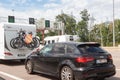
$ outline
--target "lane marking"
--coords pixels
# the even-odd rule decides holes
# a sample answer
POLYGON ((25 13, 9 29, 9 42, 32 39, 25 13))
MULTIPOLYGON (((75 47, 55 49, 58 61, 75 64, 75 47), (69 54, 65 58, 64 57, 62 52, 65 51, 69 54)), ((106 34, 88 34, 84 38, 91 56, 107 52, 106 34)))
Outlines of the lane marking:
POLYGON ((115 69, 118 71, 120 71, 120 69, 115 69))
POLYGON ((4 72, 0 71, 0 75, 1 74, 5 76, 7 76, 16 80, 25 80, 18 77, 14 76, 4 72))

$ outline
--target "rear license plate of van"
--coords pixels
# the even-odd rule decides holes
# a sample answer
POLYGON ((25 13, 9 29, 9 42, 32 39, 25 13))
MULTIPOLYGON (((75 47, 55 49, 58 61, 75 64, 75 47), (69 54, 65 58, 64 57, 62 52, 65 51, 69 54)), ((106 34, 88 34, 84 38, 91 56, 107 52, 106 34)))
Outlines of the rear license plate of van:
POLYGON ((107 59, 99 59, 97 60, 96 61, 97 64, 103 63, 107 63, 107 59))
POLYGON ((26 55, 24 54, 18 54, 19 57, 24 57, 26 55))

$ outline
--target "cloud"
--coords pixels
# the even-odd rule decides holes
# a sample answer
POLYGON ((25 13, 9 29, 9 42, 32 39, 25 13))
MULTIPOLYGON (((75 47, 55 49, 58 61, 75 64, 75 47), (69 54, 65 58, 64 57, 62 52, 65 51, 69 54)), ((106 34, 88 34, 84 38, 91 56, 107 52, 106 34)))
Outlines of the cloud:
MULTIPOLYGON (((100 21, 98 22, 102 21, 106 21, 107 19, 112 21, 113 15, 113 0, 109 0, 110 1, 106 0, 92 0, 91 3, 90 2, 87 6, 87 8, 91 14, 92 15, 95 17, 97 22, 100 21)), ((115 1, 114 6, 115 4, 115 18, 119 17, 117 18, 119 18, 120 14, 117 13, 120 11, 120 7, 119 9, 120 5, 120 1, 118 0, 114 0, 115 1)))
POLYGON ((3 17, 7 16, 12 14, 12 11, 10 10, 5 9, 7 8, 0 7, 0 13, 1 15, 0 16, 3 17), (9 13, 8 14, 8 12, 9 12, 9 13))
POLYGON ((42 5, 46 8, 54 8, 59 6, 59 4, 53 3, 48 3, 44 5, 42 5))
POLYGON ((23 4, 27 2, 29 0, 20 0, 17 2, 21 2, 23 4))
POLYGON ((71 0, 62 0, 60 1, 64 4, 71 2, 71 0))
MULTIPOLYGON (((107 17, 110 20, 112 20, 112 0, 84 0, 62 0, 56 3, 56 0, 49 0, 49 1, 43 4, 42 3, 39 7, 39 4, 35 5, 32 5, 32 3, 31 3, 32 7, 31 6, 26 7, 23 5, 23 8, 25 8, 25 10, 22 10, 22 11, 18 9, 14 11, 14 15, 17 17, 25 18, 30 17, 34 17, 39 19, 40 18, 52 19, 53 20, 55 19, 55 15, 56 17, 59 13, 60 15, 62 10, 65 13, 70 14, 72 13, 78 21, 79 19, 80 21, 80 14, 79 14, 83 9, 87 9, 88 11, 91 15, 91 16, 95 17, 96 21, 105 21, 107 17)), ((12 11, 7 8, 1 7, 4 5, 0 3, 0 10, 1 16, 6 16, 10 14, 12 15, 13 14, 12 11)), ((120 14, 119 15, 120 9, 120 0, 115 0, 115 18, 119 18, 120 14)), ((14 7, 18 4, 28 4, 30 5, 30 3, 27 3, 33 1, 31 0, 12 0, 13 2, 14 7)), ((42 0, 35 0, 41 3, 44 1, 42 0)))
POLYGON ((37 0, 38 2, 42 2, 44 0, 37 0))
POLYGON ((11 2, 12 4, 10 5, 15 6, 19 4, 23 4, 28 3, 26 2, 30 0, 12 0, 11 2))
POLYGON ((55 2, 57 0, 49 0, 49 2, 55 2))

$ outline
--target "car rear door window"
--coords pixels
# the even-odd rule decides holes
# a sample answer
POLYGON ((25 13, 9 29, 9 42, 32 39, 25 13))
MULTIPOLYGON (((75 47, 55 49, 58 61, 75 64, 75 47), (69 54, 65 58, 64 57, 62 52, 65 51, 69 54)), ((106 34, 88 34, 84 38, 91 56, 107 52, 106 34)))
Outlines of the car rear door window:
POLYGON ((67 53, 70 54, 78 54, 79 52, 79 51, 75 46, 71 45, 67 45, 67 53))
POLYGON ((63 44, 55 44, 53 50, 54 53, 57 54, 65 54, 65 45, 63 44))

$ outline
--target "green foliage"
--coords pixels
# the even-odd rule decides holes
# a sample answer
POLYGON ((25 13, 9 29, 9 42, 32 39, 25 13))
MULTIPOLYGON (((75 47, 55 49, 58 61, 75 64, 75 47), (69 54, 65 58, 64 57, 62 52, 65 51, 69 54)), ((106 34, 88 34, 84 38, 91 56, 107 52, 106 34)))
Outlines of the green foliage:
MULTIPOLYGON (((79 21, 76 25, 76 21, 74 17, 72 16, 68 16, 70 15, 64 14, 64 13, 57 16, 56 17, 56 21, 62 21, 64 23, 65 27, 64 27, 66 35, 67 34, 76 34, 80 37, 80 41, 84 42, 89 41, 99 42, 100 43, 104 45, 102 46, 112 46, 113 42, 113 28, 112 21, 110 22, 109 20, 109 22, 106 26, 106 22, 100 23, 101 24, 96 24, 92 27, 94 28, 90 30, 88 30, 88 23, 90 15, 87 10, 88 9, 84 9, 84 10, 80 12, 81 18, 83 20, 79 21)), ((113 22, 115 22, 115 36, 116 46, 120 44, 120 19, 117 19, 113 22)), ((54 32, 50 32, 49 36, 50 35, 56 35, 56 32, 58 32, 57 30, 54 34, 54 32)))
POLYGON ((78 23, 77 26, 77 31, 80 38, 80 41, 84 42, 88 41, 88 33, 89 35, 88 31, 87 26, 85 21, 82 21, 78 23))
POLYGON ((89 16, 87 9, 83 9, 85 10, 81 11, 81 14, 80 12, 82 20, 79 22, 78 21, 77 28, 77 34, 79 35, 80 39, 80 41, 84 42, 89 41, 89 36, 88 23, 89 18, 90 14, 89 16))
POLYGON ((83 21, 87 22, 89 19, 90 13, 89 15, 87 9, 85 9, 79 13, 82 15, 81 17, 83 21))
POLYGON ((42 39, 42 34, 39 32, 37 32, 37 36, 41 39, 40 40, 42 39))
POLYGON ((95 28, 89 32, 89 41, 93 41, 93 42, 100 42, 101 41, 100 30, 99 28, 100 28, 100 25, 94 25, 93 27, 95 28), (99 27, 98 27, 99 26, 99 27))
POLYGON ((57 22, 61 21, 65 24, 64 25, 65 34, 69 34, 73 35, 76 34, 76 21, 72 15, 70 16, 66 14, 62 13, 64 14, 61 14, 57 16, 56 17, 56 21, 59 21, 57 22))
POLYGON ((118 45, 119 44, 120 46, 120 19, 116 19, 115 22, 115 35, 116 45, 118 45))
MULTIPOLYGON (((104 45, 102 46, 112 46, 113 44, 113 32, 112 29, 113 29, 112 25, 113 27, 112 22, 108 22, 110 23, 106 25, 106 23, 102 23, 95 25, 93 29, 90 33, 91 34, 93 35, 91 36, 95 36, 94 39, 96 41, 101 43, 102 44, 104 45)), ((116 45, 120 44, 120 20, 115 20, 115 37, 116 45)))
POLYGON ((57 32, 59 31, 55 31, 49 30, 49 31, 45 36, 45 37, 48 36, 54 36, 59 34, 57 32))

